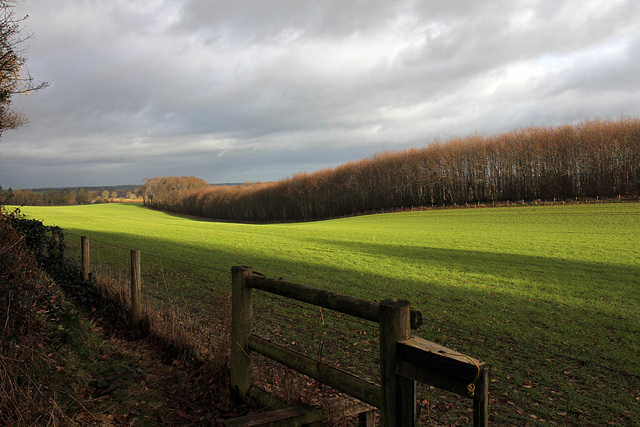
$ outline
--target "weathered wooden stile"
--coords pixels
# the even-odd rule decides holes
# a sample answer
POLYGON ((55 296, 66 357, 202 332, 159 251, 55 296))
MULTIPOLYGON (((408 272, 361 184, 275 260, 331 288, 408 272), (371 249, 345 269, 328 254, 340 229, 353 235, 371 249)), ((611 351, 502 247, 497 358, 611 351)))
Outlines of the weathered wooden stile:
MULTIPOLYGON (((232 267, 233 293, 232 298, 231 381, 232 393, 238 399, 245 400, 253 398, 268 406, 271 396, 251 383, 250 372, 250 352, 257 352, 379 409, 383 426, 391 427, 416 426, 416 380, 473 399, 474 426, 486 426, 488 421, 488 370, 485 364, 472 358, 423 339, 411 336, 411 329, 419 327, 422 319, 420 312, 412 311, 408 300, 386 299, 379 303, 266 277, 254 273, 251 267, 232 267), (335 367, 330 366, 252 334, 252 288, 276 294, 340 312, 380 324, 380 385, 367 381, 335 367)), ((362 420, 372 420, 372 417, 361 417, 362 420)), ((287 425, 282 420, 279 425, 287 425)), ((306 425, 292 423, 288 425, 306 425)))

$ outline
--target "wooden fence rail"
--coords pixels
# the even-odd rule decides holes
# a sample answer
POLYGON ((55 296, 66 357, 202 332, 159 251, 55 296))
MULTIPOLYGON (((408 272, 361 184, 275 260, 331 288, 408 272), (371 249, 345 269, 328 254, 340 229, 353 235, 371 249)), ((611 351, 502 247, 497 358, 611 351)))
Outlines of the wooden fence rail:
MULTIPOLYGON (((326 308, 376 323, 380 323, 380 314, 379 303, 325 290, 313 288, 298 284, 266 277, 261 275, 251 274, 246 278, 250 287, 321 307, 326 308)), ((420 311, 410 310, 410 323, 411 329, 416 329, 420 327, 422 323, 422 315, 420 311)))
POLYGON ((480 361, 420 338, 411 336, 411 329, 418 327, 422 319, 420 312, 410 310, 410 304, 407 300, 387 299, 379 303, 270 278, 254 273, 252 267, 232 267, 232 302, 231 381, 232 393, 238 399, 246 400, 253 396, 267 394, 251 384, 250 371, 250 352, 257 352, 295 370, 380 409, 382 425, 389 427, 416 425, 416 381, 423 382, 473 399, 474 426, 486 426, 488 422, 488 367, 480 361), (333 310, 378 323, 380 327, 380 385, 372 383, 349 373, 268 341, 252 333, 252 292, 253 288, 333 310))

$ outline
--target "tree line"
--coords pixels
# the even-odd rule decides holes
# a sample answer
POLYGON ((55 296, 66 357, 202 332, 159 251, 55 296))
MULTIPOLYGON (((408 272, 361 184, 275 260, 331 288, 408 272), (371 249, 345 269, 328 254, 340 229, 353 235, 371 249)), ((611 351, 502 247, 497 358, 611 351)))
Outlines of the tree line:
POLYGON ((81 188, 49 189, 38 191, 27 189, 19 189, 13 190, 10 188, 5 191, 0 185, 0 201, 6 204, 25 206, 37 206, 70 205, 97 203, 105 203, 115 199, 123 199, 136 200, 138 197, 135 191, 125 191, 93 190, 81 188))
POLYGON ((211 186, 196 178, 156 178, 147 181, 146 205, 176 212, 222 220, 259 222, 276 221, 303 221, 357 214, 363 212, 415 207, 489 203, 496 202, 588 198, 638 197, 640 190, 640 119, 623 118, 618 120, 590 120, 578 124, 555 127, 530 127, 490 136, 475 135, 436 142, 421 148, 377 154, 372 157, 312 173, 301 173, 277 182, 234 186, 211 186), (191 187, 177 185, 192 182, 191 187))
POLYGON ((167 210, 181 212, 183 211, 182 201, 194 191, 210 187, 210 184, 199 178, 182 176, 184 177, 165 177, 145 178, 142 184, 137 191, 142 198, 145 205, 167 210))

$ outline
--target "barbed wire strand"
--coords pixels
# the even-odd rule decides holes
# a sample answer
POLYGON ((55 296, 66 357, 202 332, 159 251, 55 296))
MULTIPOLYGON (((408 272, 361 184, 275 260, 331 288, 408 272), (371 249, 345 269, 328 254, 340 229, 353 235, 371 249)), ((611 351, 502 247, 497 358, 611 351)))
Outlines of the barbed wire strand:
MULTIPOLYGON (((375 323, 333 310, 324 308, 329 311, 323 311, 324 315, 356 324, 364 326, 371 329, 375 329, 375 323)), ((318 306, 307 304, 291 299, 287 299, 287 304, 297 307, 301 309, 313 312, 317 310, 318 306)), ((286 298, 278 295, 263 291, 259 291, 265 298, 281 302, 286 298)))
MULTIPOLYGON (((170 261, 175 262, 207 269, 225 274, 230 274, 230 270, 226 271, 218 268, 207 265, 198 264, 182 260, 179 260, 159 255, 141 251, 141 255, 142 254, 156 258, 163 259, 170 261)), ((103 241, 98 239, 92 238, 91 243, 95 242, 117 248, 125 250, 131 250, 131 248, 118 245, 108 242, 103 241)), ((73 235, 78 237, 82 237, 74 233, 64 231, 65 233, 73 235)))

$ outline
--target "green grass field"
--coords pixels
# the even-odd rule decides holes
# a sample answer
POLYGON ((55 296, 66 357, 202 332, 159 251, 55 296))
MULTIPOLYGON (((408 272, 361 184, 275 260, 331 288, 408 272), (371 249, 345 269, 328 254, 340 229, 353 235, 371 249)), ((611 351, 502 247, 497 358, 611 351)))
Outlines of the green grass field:
MULTIPOLYGON (((556 385, 564 392, 581 394, 594 392, 593 399, 610 403, 616 411, 637 413, 640 400, 639 380, 588 373, 584 379, 580 369, 561 367, 562 374, 553 372, 557 356, 544 356, 544 352, 571 357, 640 375, 640 203, 600 203, 496 208, 436 210, 375 215, 307 223, 254 225, 210 222, 181 217, 128 204, 58 207, 22 207, 23 213, 81 236, 125 247, 138 248, 147 253, 228 271, 234 265, 250 265, 265 275, 374 300, 394 297, 407 299, 428 320, 418 334, 476 356, 497 368, 494 387, 509 389, 499 369, 508 364, 510 371, 556 385), (517 342, 516 348, 503 345, 508 339, 517 342), (614 390, 616 386, 626 388, 624 393, 614 390), (492 337, 502 338, 502 345, 492 337)), ((539 412, 548 418, 565 416, 561 408, 539 412)), ((166 292, 177 289, 185 283, 171 283, 166 292)))

